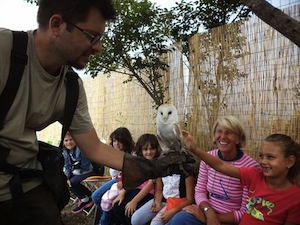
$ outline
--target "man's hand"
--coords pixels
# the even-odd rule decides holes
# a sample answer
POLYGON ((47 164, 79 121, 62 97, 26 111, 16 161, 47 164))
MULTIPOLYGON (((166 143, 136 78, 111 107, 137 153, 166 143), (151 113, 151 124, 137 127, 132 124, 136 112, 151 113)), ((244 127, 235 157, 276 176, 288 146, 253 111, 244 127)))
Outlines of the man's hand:
POLYGON ((183 151, 181 152, 175 151, 171 151, 156 159, 158 160, 149 160, 142 157, 132 156, 128 154, 125 154, 124 159, 122 172, 123 186, 125 189, 129 189, 137 187, 145 181, 149 179, 153 179, 155 178, 168 176, 174 174, 186 174, 190 168, 193 168, 188 164, 194 163, 195 161, 192 156, 183 151))

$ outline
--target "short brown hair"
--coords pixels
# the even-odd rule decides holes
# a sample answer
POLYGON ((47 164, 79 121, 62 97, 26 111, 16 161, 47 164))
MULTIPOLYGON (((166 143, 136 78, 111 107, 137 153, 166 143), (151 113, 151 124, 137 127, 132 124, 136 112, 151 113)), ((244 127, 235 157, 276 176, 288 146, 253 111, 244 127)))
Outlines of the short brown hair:
POLYGON ((85 22, 87 18, 90 9, 93 8, 99 10, 105 21, 114 20, 116 19, 117 14, 115 9, 113 0, 40 0, 37 17, 37 21, 40 28, 44 29, 48 28, 48 23, 50 18, 55 14, 60 14, 62 18, 70 22, 74 23, 81 22, 85 22))

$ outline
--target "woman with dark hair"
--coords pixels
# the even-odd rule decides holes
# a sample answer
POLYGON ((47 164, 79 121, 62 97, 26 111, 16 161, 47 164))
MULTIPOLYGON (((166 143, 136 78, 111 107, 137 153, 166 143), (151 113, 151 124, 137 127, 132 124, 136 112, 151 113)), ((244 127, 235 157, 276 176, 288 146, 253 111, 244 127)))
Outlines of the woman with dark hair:
MULTIPOLYGON (((109 171, 110 175, 112 179, 104 184, 100 187, 94 192, 92 194, 92 199, 93 201, 96 205, 102 212, 101 218, 100 219, 99 224, 104 225, 113 224, 112 212, 110 211, 103 211, 101 207, 101 199, 104 193, 111 188, 112 185, 118 182, 118 187, 122 187, 122 185, 121 181, 118 181, 117 178, 120 174, 120 171, 110 168, 109 171)), ((127 128, 123 127, 119 127, 114 131, 110 134, 110 145, 116 150, 131 154, 134 148, 134 142, 132 138, 131 134, 127 128)))

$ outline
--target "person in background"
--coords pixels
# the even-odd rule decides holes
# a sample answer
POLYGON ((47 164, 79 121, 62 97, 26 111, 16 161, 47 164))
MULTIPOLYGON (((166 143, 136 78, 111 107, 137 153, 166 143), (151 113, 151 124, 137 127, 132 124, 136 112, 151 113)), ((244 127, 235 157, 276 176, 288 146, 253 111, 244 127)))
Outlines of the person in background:
MULTIPOLYGON (((300 216, 299 212, 300 204, 300 188, 294 184, 294 180, 299 176, 300 164, 300 146, 289 136, 282 134, 272 134, 265 138, 260 148, 258 161, 260 165, 259 169, 251 167, 238 167, 227 163, 218 158, 211 155, 202 150, 197 146, 189 132, 183 131, 183 135, 188 149, 209 165, 216 170, 229 176, 240 180, 242 186, 246 186, 248 190, 246 205, 246 211, 243 215, 239 224, 240 225, 300 225, 300 216)), ((206 214, 211 213, 207 209, 206 214)))
POLYGON ((80 182, 87 178, 87 177, 97 175, 92 166, 91 162, 84 157, 75 143, 69 132, 67 132, 64 138, 63 142, 64 148, 63 153, 65 164, 65 169, 64 171, 67 177, 67 182, 71 192, 79 199, 79 204, 71 211, 76 214, 80 212, 87 208, 92 206, 94 204, 91 198, 91 191, 80 182))
MULTIPOLYGON (((195 187, 195 200, 196 204, 187 206, 179 213, 175 215, 168 225, 200 225, 205 224, 209 225, 222 224, 238 224, 246 210, 247 193, 248 191, 247 187, 242 187, 238 179, 222 174, 203 161, 201 161, 198 176, 197 183, 195 187)), ((242 149, 246 144, 246 138, 245 133, 240 122, 236 117, 230 116, 224 116, 218 118, 213 127, 214 142, 217 146, 217 149, 207 152, 211 155, 222 160, 222 162, 239 167, 247 166, 248 167, 258 168, 259 164, 252 158, 242 151, 242 149)))
POLYGON ((193 203, 194 201, 194 192, 195 178, 193 169, 191 168, 186 175, 175 174, 165 177, 155 179, 157 180, 155 193, 155 197, 147 202, 136 211, 133 213, 131 220, 132 225, 144 225, 150 223, 150 225, 162 225, 169 221, 173 218, 175 214, 181 211, 184 207, 193 203))
MULTIPOLYGON (((122 189, 120 193, 113 201, 113 211, 114 215, 122 225, 131 225, 131 217, 134 212, 146 202, 154 197, 156 179, 151 179, 146 181, 137 188, 128 190, 122 189)), ((156 160, 160 154, 160 149, 158 141, 154 134, 142 134, 139 138, 136 144, 135 155, 144 157, 149 160, 156 160)))
MULTIPOLYGON (((118 182, 117 178, 120 174, 121 171, 110 168, 109 171, 110 175, 112 179, 104 184, 99 188, 92 193, 92 198, 97 207, 101 210, 102 214, 100 219, 99 224, 104 225, 111 225, 115 223, 112 211, 103 211, 101 208, 101 199, 104 193, 111 188, 112 185, 118 182)), ((110 140, 110 144, 115 150, 120 151, 122 151, 131 154, 134 148, 134 141, 130 132, 127 128, 123 127, 119 127, 111 133, 109 138, 110 140)), ((116 185, 121 189, 122 187, 122 181, 121 181, 116 185)))

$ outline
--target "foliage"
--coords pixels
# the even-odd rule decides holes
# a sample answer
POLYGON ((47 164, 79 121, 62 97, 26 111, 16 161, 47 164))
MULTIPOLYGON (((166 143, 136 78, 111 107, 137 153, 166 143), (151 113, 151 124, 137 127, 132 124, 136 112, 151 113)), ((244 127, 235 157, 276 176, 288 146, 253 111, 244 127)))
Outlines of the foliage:
POLYGON ((205 29, 209 29, 231 23, 249 17, 250 11, 241 1, 237 0, 219 0, 215 1, 205 0, 199 0, 186 2, 183 0, 179 3, 176 3, 175 7, 171 8, 169 17, 172 28, 172 35, 177 41, 182 40, 182 51, 188 59, 189 57, 189 48, 188 39, 193 35, 205 29))
POLYGON ((117 21, 108 25, 105 38, 102 43, 103 51, 99 54, 94 55, 88 65, 88 70, 93 77, 97 76, 99 72, 109 75, 113 72, 121 73, 129 77, 124 82, 136 81, 146 90, 153 100, 156 106, 162 105, 164 98, 164 93, 168 87, 164 87, 163 80, 164 73, 168 68, 168 64, 163 57, 167 53, 171 51, 169 37, 169 28, 165 18, 166 11, 157 7, 147 0, 138 1, 132 0, 117 0, 116 7, 119 13, 117 21))
POLYGON ((39 5, 40 0, 25 0, 29 3, 32 4, 39 5))

